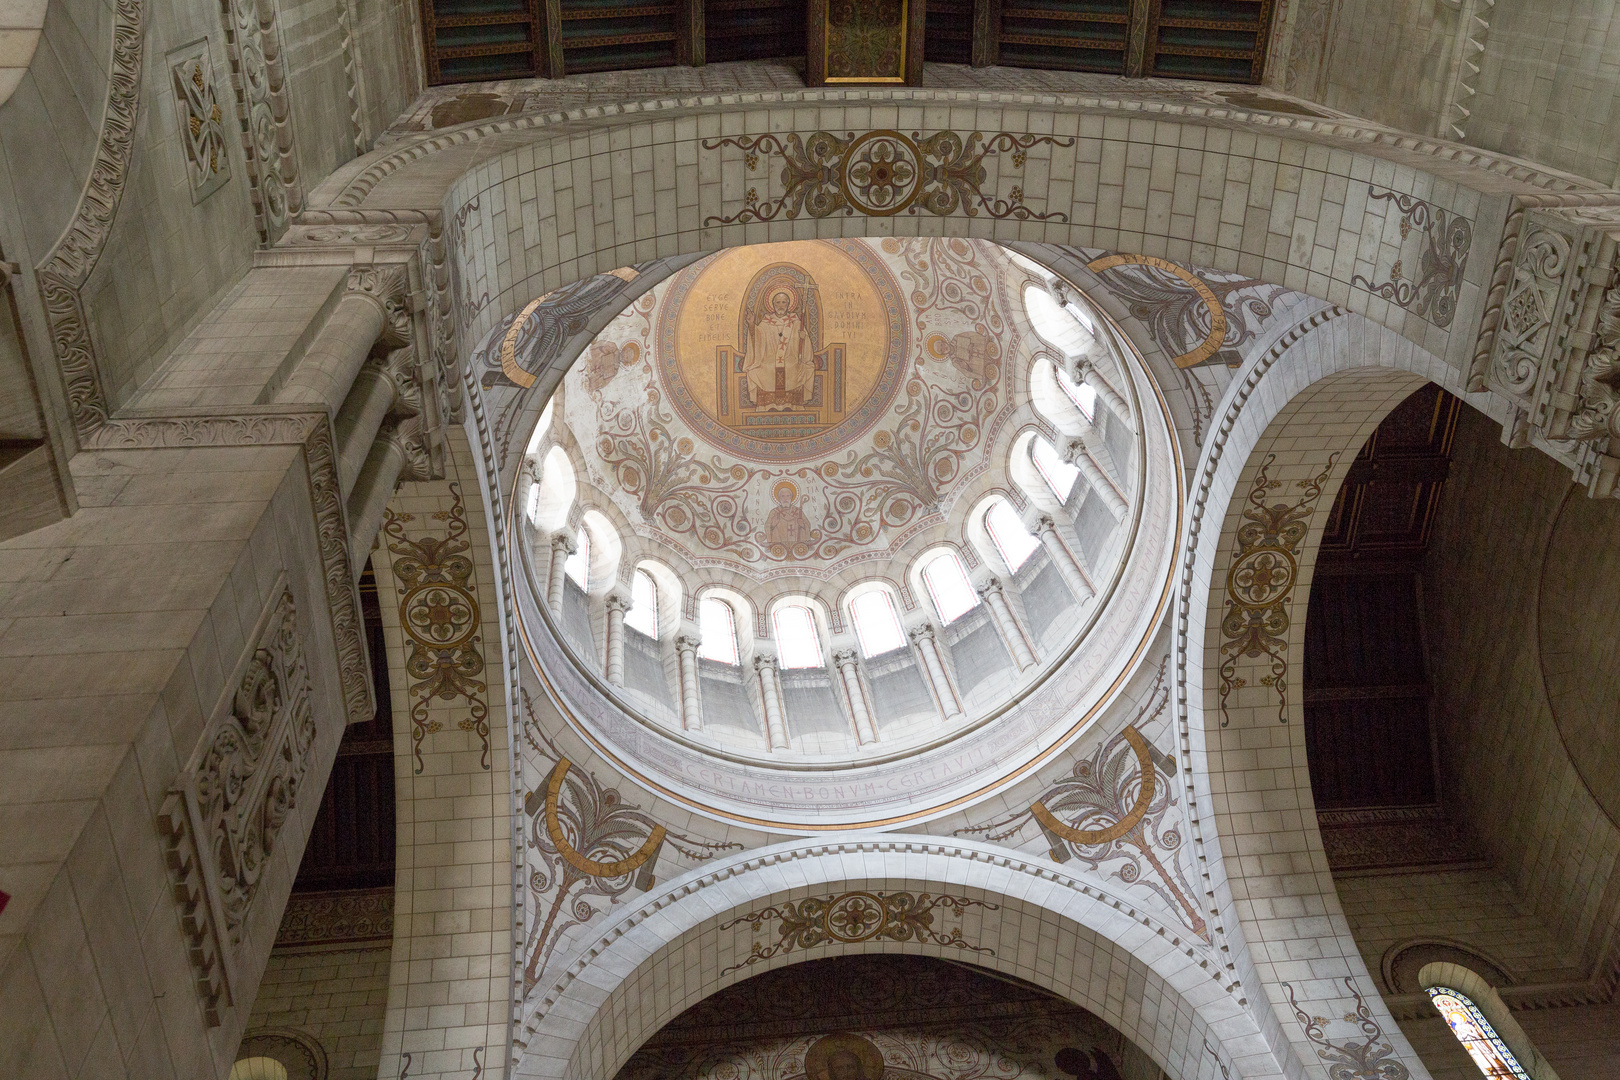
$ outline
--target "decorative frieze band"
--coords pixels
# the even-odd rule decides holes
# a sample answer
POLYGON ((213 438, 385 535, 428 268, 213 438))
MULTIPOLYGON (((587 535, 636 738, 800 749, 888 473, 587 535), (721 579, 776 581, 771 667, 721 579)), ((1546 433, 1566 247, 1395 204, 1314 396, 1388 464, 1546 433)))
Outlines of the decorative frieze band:
POLYGON ((213 1027, 221 1024, 221 1011, 249 990, 242 982, 244 927, 283 825, 295 807, 313 755, 316 725, 295 600, 283 576, 255 631, 253 648, 240 663, 230 696, 220 703, 159 813, 159 825, 166 838, 171 876, 207 1020, 213 1027))
POLYGON ((226 0, 224 15, 236 91, 237 112, 251 183, 260 244, 268 246, 276 241, 286 229, 290 218, 302 208, 303 195, 298 170, 291 111, 276 0, 226 0))

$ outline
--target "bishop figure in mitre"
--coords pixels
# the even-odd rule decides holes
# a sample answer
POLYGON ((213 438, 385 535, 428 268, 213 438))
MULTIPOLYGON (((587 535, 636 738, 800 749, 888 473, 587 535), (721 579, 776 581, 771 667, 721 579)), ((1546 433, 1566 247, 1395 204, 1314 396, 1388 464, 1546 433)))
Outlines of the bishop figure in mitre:
POLYGON ((756 406, 801 406, 806 396, 813 392, 815 369, 814 349, 801 310, 795 310, 794 298, 788 289, 776 289, 770 296, 768 306, 763 310, 749 333, 743 367, 748 380, 750 395, 756 406))

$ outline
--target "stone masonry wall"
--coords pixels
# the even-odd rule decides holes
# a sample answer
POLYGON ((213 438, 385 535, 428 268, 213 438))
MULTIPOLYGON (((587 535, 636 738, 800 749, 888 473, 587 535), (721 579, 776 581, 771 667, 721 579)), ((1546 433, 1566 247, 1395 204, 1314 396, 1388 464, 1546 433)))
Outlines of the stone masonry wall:
POLYGON ((328 1058, 328 1080, 373 1080, 377 1075, 384 1014, 386 1006, 391 949, 387 947, 311 952, 273 952, 260 985, 246 1038, 265 1028, 293 1028, 319 1040, 328 1058))

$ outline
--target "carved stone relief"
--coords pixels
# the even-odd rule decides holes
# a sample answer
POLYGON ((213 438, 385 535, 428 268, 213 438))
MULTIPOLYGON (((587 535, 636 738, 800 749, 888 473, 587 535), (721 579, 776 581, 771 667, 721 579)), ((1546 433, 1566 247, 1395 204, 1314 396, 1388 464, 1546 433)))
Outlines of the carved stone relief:
POLYGON ((247 158, 260 242, 267 247, 286 231, 289 219, 302 208, 302 186, 299 178, 281 34, 275 0, 225 0, 225 24, 235 83, 238 119, 247 158))
POLYGON ((232 694, 217 708, 186 768, 180 773, 159 815, 159 825, 166 838, 171 876, 208 1022, 218 1027, 223 1009, 251 990, 240 981, 246 923, 284 823, 295 807, 312 758, 316 726, 295 601, 283 578, 255 633, 253 648, 239 667, 232 694))
POLYGON ((1533 210, 1524 212, 1518 228, 1519 238, 1498 310, 1487 312, 1487 325, 1471 379, 1471 389, 1493 389, 1517 406, 1507 434, 1511 445, 1523 445, 1535 438, 1572 464, 1576 479, 1595 497, 1615 497, 1620 476, 1620 455, 1615 454, 1620 428, 1620 287, 1615 284, 1620 248, 1611 225, 1567 212, 1533 210))
POLYGON ((167 57, 177 121, 193 203, 200 202, 230 179, 229 156, 221 107, 218 102, 207 37, 170 52, 167 57))

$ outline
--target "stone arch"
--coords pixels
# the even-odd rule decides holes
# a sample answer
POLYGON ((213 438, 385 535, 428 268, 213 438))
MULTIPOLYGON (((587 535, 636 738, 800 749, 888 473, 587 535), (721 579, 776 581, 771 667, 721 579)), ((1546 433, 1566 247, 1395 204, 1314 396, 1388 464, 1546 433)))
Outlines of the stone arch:
POLYGON ((1174 929, 1090 882, 977 842, 900 835, 856 838, 840 843, 796 840, 705 865, 647 893, 641 903, 596 926, 577 952, 582 958, 547 987, 538 987, 518 1032, 514 1077, 612 1077, 641 1043, 694 1003, 761 970, 825 956, 895 951, 943 957, 1018 976, 1091 1011, 1131 1039, 1175 1080, 1209 1080, 1229 1074, 1253 1080, 1283 1076, 1236 987, 1224 985, 1174 929), (884 940, 880 934, 864 941, 794 949, 747 964, 755 937, 750 926, 721 930, 728 922, 808 897, 837 895, 851 891, 946 895, 971 901, 963 920, 963 941, 884 940))
POLYGON ((1191 512, 1183 536, 1175 651, 1178 720, 1194 766, 1185 776, 1190 804, 1197 807, 1195 841, 1209 867, 1204 896, 1220 936, 1244 943, 1230 946, 1238 979, 1257 999, 1269 996, 1278 1032, 1305 1062, 1329 1054, 1334 1025, 1311 1032, 1310 1016, 1344 1016, 1364 1007, 1412 1078, 1428 1075, 1385 1008, 1348 927, 1323 853, 1306 766, 1299 677, 1311 574, 1328 513, 1355 454, 1388 412, 1427 380, 1487 411, 1501 404, 1488 394, 1467 394, 1459 371, 1395 334, 1340 308, 1317 311, 1245 363, 1223 399, 1193 478, 1191 512), (1257 502, 1284 509, 1261 515, 1257 502), (1220 852, 1202 850, 1218 835, 1220 852))

